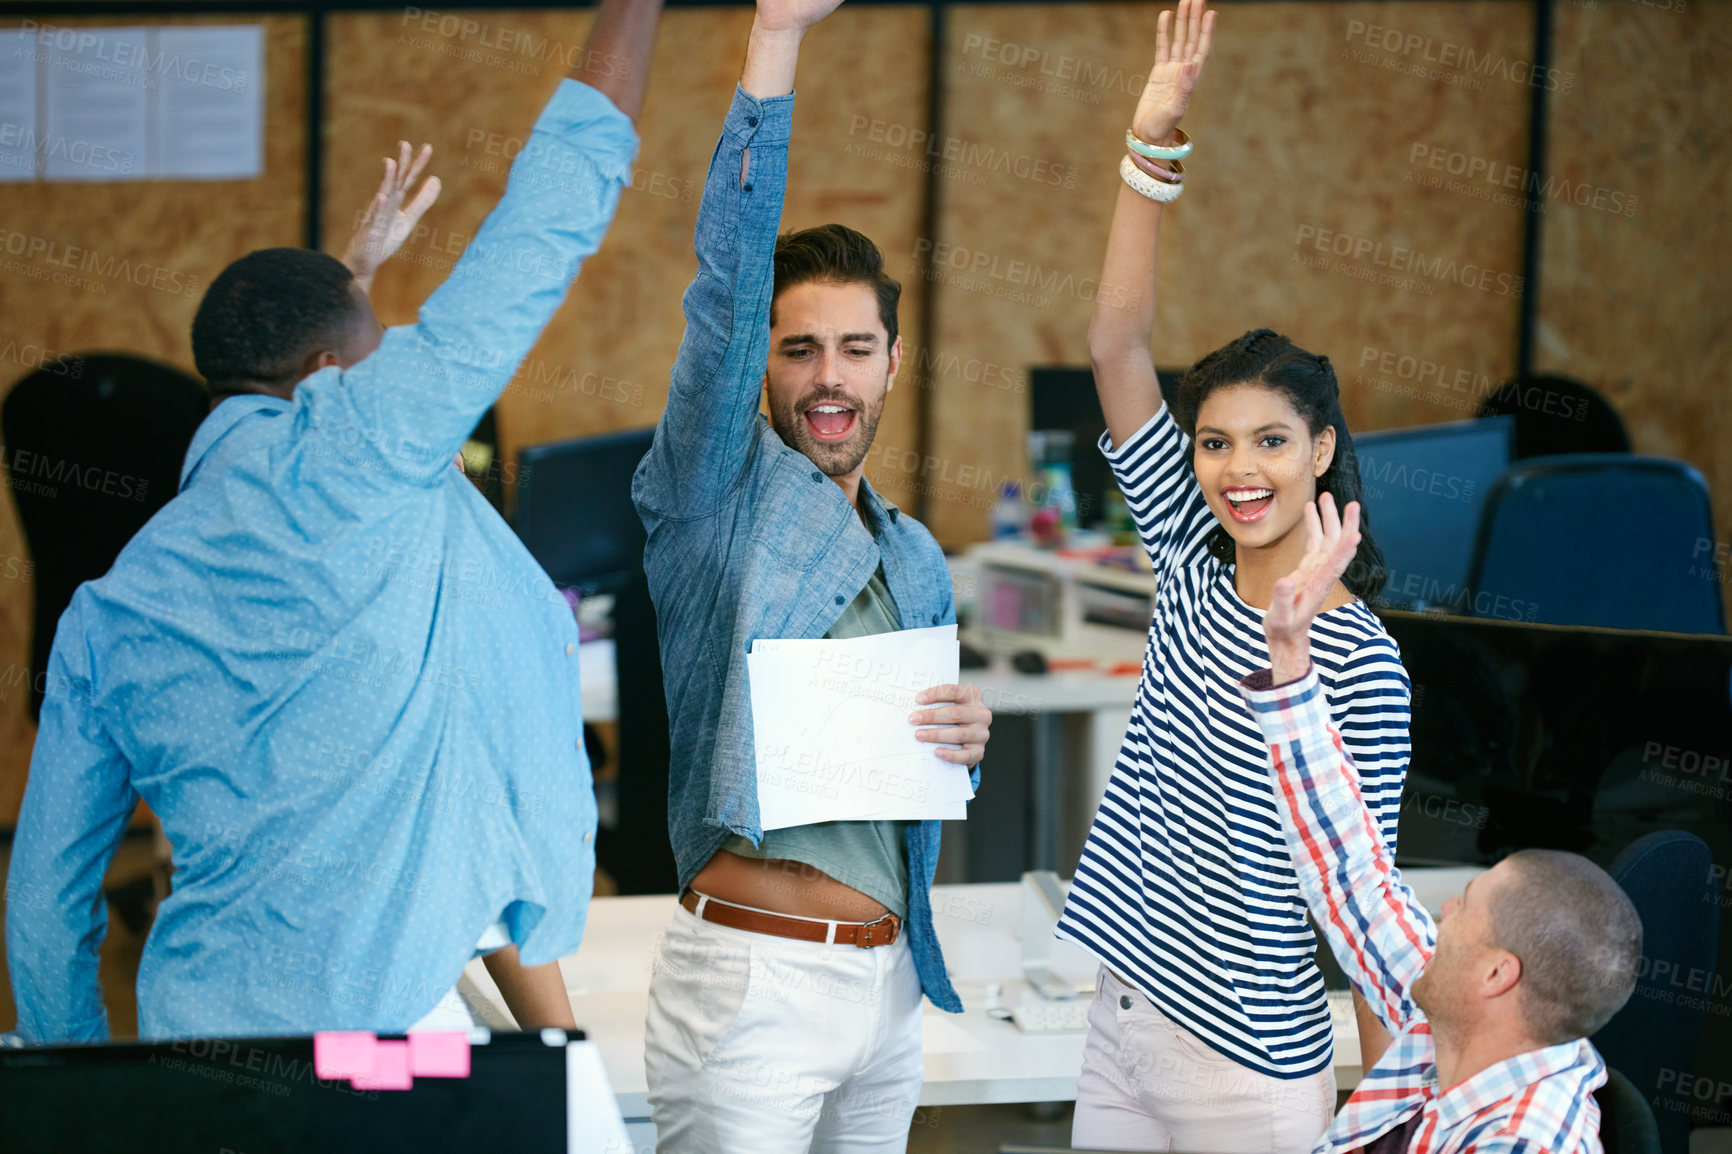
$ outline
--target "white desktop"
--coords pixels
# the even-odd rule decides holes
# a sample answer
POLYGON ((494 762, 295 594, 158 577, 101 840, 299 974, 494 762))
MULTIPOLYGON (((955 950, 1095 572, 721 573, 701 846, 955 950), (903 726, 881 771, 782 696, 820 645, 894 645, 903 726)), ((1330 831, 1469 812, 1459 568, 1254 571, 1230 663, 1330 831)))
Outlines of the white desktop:
MULTIPOLYGON (((935 923, 947 966, 964 1005, 964 1013, 950 1016, 927 1005, 923 1019, 925 1078, 920 1100, 922 1106, 1074 1100, 1085 1035, 1081 1028, 1025 1031, 1012 1020, 1016 1006, 1041 997, 1025 973, 1025 949, 1031 948, 1051 977, 1080 991, 1074 1004, 1086 1006, 1097 964, 1071 943, 1053 941, 1041 918, 1043 942, 1024 942, 1024 884, 997 883, 936 886, 931 894, 935 923)), ((560 963, 576 1022, 596 1045, 623 1117, 636 1142, 651 1136, 644 1059, 644 1026, 651 969, 657 941, 676 908, 672 895, 598 898, 592 902, 583 947, 560 963)), ((509 1012, 481 961, 469 964, 458 986, 483 1026, 511 1029, 509 1012)), ((1356 1027, 1344 990, 1331 1000, 1336 1032, 1334 1068, 1339 1089, 1350 1089, 1360 1077, 1356 1027)), ((1404 870, 1404 876, 1427 907, 1436 910, 1481 870, 1474 868, 1404 870)))

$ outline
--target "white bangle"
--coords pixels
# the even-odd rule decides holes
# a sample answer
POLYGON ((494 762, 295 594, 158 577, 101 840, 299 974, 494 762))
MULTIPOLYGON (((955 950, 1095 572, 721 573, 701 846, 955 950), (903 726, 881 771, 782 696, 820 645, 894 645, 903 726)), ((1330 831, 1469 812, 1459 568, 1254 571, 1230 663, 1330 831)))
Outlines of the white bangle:
POLYGON ((1183 184, 1163 182, 1149 176, 1136 166, 1130 156, 1126 154, 1121 158, 1120 174, 1125 183, 1134 191, 1151 200, 1164 203, 1176 200, 1183 192, 1183 184))

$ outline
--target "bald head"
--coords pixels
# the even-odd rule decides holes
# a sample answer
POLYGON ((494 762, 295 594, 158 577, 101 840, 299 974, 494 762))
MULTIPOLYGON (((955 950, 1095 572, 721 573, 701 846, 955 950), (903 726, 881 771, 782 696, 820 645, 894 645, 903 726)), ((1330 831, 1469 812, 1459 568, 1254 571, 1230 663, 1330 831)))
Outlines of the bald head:
POLYGON ((1503 878, 1488 903, 1493 944, 1520 959, 1523 1015, 1532 1038, 1549 1045, 1593 1035, 1625 1004, 1634 989, 1642 948, 1642 925, 1628 896, 1605 871, 1579 855, 1553 850, 1523 850, 1506 859, 1503 878))

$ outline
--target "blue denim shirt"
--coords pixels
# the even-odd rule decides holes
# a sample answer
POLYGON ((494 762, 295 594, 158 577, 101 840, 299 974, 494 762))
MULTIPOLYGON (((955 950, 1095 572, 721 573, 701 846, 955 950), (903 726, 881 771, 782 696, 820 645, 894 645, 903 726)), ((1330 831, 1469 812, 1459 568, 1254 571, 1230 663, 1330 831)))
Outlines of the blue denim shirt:
MULTIPOLYGON (((682 891, 732 832, 760 842, 752 716, 745 658, 756 638, 821 638, 880 565, 905 628, 954 622, 953 588, 942 552, 928 531, 861 482, 861 517, 841 489, 800 452, 785 445, 760 414, 759 403, 768 358, 774 250, 784 196, 793 96, 759 100, 737 89, 710 167, 695 229, 699 272, 682 299, 687 325, 672 376, 669 400, 650 451, 636 473, 633 495, 649 535, 644 562, 657 611, 671 735, 669 828, 682 891)), ((909 912, 905 927, 925 993, 940 1008, 959 1013, 962 1006, 944 970, 929 901, 939 849, 941 822, 930 821, 909 827, 909 912)))
POLYGON ((108 1033, 98 982, 103 873, 140 796, 162 820, 177 870, 145 945, 138 975, 139 1034, 148 1038, 304 1034, 325 1028, 401 1032, 449 992, 486 928, 503 919, 526 964, 547 963, 579 947, 590 893, 596 808, 582 737, 576 629, 565 599, 452 459, 561 303, 579 265, 599 244, 629 176, 637 141, 631 122, 594 88, 564 81, 513 166, 507 191, 447 280, 422 306, 417 324, 390 328, 376 352, 345 371, 329 367, 301 381, 291 400, 256 395, 225 399, 200 427, 186 456, 181 491, 128 544, 105 577, 81 586, 61 620, 48 668, 48 689, 7 877, 7 955, 22 1037, 33 1042, 95 1041, 108 1033))

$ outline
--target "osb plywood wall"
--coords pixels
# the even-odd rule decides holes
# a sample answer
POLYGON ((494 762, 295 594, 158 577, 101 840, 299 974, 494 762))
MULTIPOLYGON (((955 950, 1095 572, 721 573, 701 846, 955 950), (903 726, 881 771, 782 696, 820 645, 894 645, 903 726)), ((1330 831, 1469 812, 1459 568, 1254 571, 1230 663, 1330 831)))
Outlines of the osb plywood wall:
MULTIPOLYGON (((670 11, 659 36, 632 191, 624 197, 606 244, 586 266, 567 302, 498 405, 502 449, 510 460, 520 445, 653 424, 667 400, 668 370, 683 332, 680 296, 696 270, 692 236, 702 182, 738 76, 752 12, 742 9, 670 11)), ((506 11, 473 15, 489 29, 445 35, 446 25, 392 12, 333 20, 326 247, 340 249, 378 179, 380 158, 399 138, 432 142, 444 192, 403 259, 378 277, 373 300, 385 323, 410 321, 419 302, 440 282, 503 189, 507 170, 543 102, 564 73, 559 52, 578 49, 589 24, 587 14, 506 11), (473 48, 480 43, 537 45, 534 53, 473 48)), ((921 186, 904 170, 854 148, 853 124, 924 124, 927 105, 927 16, 914 6, 842 9, 809 38, 803 53, 790 184, 782 223, 790 230, 840 219, 876 238, 893 257, 910 251, 922 214, 921 186)), ((911 443, 917 399, 906 389, 892 393, 879 435, 911 443)), ((918 342, 919 286, 916 281, 904 298, 902 322, 908 343, 918 342)))
MULTIPOLYGON (((1527 57, 1533 10, 1523 3, 1222 5, 1215 50, 1185 125, 1196 143, 1182 199, 1164 220, 1154 348, 1160 365, 1187 364, 1250 328, 1271 327, 1332 360, 1342 379, 1349 426, 1373 428, 1466 417, 1454 396, 1419 385, 1417 363, 1424 360, 1496 380, 1514 368, 1522 226, 1518 211, 1421 185, 1432 148, 1473 151, 1503 165, 1524 163, 1529 92, 1521 83, 1423 62, 1426 55, 1527 57)), ((948 354, 1007 365, 1087 364, 1086 333, 1116 189, 1123 136, 1153 54, 1156 5, 1086 4, 1062 6, 966 6, 955 9, 946 63, 949 130, 993 154, 1031 158, 1021 169, 960 171, 942 184, 936 345, 948 354)), ((939 466, 929 521, 946 544, 981 538, 996 478, 1024 473, 1027 403, 990 403, 999 382, 978 385, 952 377, 938 383, 932 435, 939 466)))
POLYGON ((1537 366, 1586 380, 1610 397, 1628 423, 1635 451, 1687 460, 1702 471, 1715 498, 1716 528, 1713 541, 1698 542, 1690 556, 1656 562, 1697 566, 1712 556, 1731 572, 1726 544, 1732 537, 1732 305, 1732 220, 1725 208, 1732 171, 1732 78, 1724 65, 1732 46, 1732 4, 1657 0, 1652 6, 1603 2, 1592 8, 1559 6, 1556 41, 1557 65, 1582 77, 1579 93, 1552 103, 1545 227, 1542 235, 1537 366))
MULTIPOLYGON (((258 180, 230 182, 0 183, 0 228, 6 232, 0 277, 0 387, 8 388, 51 354, 121 349, 151 356, 192 371, 189 328, 204 287, 226 263, 255 248, 302 244, 304 213, 306 24, 298 18, 264 17, 266 75, 264 173, 258 180)), ((29 655, 33 589, 26 575, 28 553, 13 501, 0 498, 0 578, 0 625, 0 828, 11 828, 22 794, 34 735, 23 678, 29 655)), ((237 23, 234 17, 163 21, 157 23, 237 23)), ((116 24, 123 20, 52 20, 59 25, 116 24)))
MULTIPOLYGON (((1223 4, 1217 53, 1186 125, 1198 142, 1186 193, 1164 228, 1156 348, 1161 364, 1186 363, 1251 327, 1272 326, 1337 363, 1355 429, 1461 418, 1514 366, 1521 268, 1523 180, 1535 10, 1526 0, 1419 2, 1223 4)), ((1153 51, 1153 3, 953 6, 941 63, 947 89, 940 127, 928 122, 928 13, 917 5, 844 8, 805 42, 785 228, 842 220, 876 238, 905 289, 902 322, 908 356, 869 461, 869 476, 906 508, 928 501, 930 526, 948 546, 981 538, 998 478, 1023 475, 1029 365, 1086 363, 1085 334, 1114 192, 1119 140, 1153 51), (926 457, 915 452, 922 390, 931 406, 926 457), (927 170, 936 165, 937 226, 926 232, 927 170), (918 329, 930 293, 937 331, 918 329), (938 258, 933 282, 919 275, 928 253, 938 258)), ((1725 276, 1728 81, 1714 70, 1732 38, 1732 5, 1696 2, 1683 9, 1599 0, 1559 6, 1550 149, 1557 174, 1623 193, 1618 210, 1547 193, 1539 362, 1604 387, 1629 417, 1640 450, 1681 456, 1703 469, 1714 492, 1732 492, 1732 450, 1722 443, 1714 385, 1728 340, 1725 276)), ((387 324, 410 320, 500 194, 511 157, 589 26, 587 12, 466 12, 495 35, 458 34, 400 11, 329 17, 324 247, 339 251, 397 139, 433 142, 445 193, 403 255, 377 279, 374 304, 387 324)), ((669 12, 659 41, 635 180, 604 247, 498 407, 503 448, 651 424, 659 414, 682 324, 678 300, 696 265, 689 246, 701 180, 737 75, 751 13, 744 7, 669 12)), ((254 182, 0 185, 0 227, 175 269, 203 283, 247 249, 302 242, 304 22, 268 17, 267 173, 254 182)), ((54 286, 29 259, 0 273, 0 379, 24 375, 26 349, 130 348, 191 369, 187 332, 197 297, 125 284, 54 286)), ((33 736, 19 691, 0 701, 0 827, 13 821, 33 736)), ((27 659, 30 583, 0 580, 0 669, 27 659)), ((0 576, 27 555, 10 502, 0 502, 0 576)), ((1719 501, 1720 540, 1732 539, 1732 504, 1719 501)))

